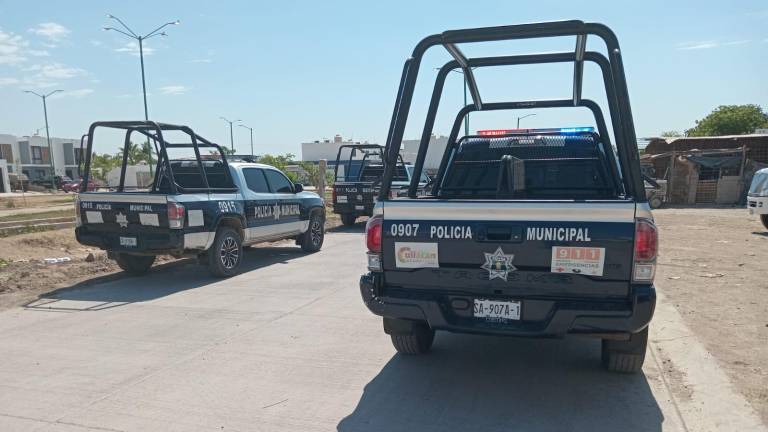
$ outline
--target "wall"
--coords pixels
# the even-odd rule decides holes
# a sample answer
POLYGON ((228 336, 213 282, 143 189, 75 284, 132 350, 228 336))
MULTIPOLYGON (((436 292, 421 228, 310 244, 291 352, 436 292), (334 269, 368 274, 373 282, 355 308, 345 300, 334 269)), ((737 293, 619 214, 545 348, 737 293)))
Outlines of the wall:
POLYGON ((0 186, 0 192, 4 192, 8 193, 11 192, 8 173, 8 163, 4 159, 0 159, 0 183, 2 183, 0 186))

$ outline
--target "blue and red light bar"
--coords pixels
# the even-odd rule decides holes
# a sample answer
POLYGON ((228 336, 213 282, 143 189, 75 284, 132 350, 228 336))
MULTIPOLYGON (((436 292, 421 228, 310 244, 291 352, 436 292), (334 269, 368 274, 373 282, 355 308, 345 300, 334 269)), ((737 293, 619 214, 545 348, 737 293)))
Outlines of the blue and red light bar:
POLYGON ((545 133, 573 134, 587 132, 594 132, 594 127, 570 127, 566 128, 551 128, 529 129, 500 129, 478 130, 476 135, 485 136, 497 136, 509 134, 524 133, 530 134, 545 133))

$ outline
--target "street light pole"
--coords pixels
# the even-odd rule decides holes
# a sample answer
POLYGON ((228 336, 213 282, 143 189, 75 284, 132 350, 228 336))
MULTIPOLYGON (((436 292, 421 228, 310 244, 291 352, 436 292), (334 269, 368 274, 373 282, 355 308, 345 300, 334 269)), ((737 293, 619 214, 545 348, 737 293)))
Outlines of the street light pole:
POLYGON ((535 113, 531 113, 524 116, 517 117, 517 129, 521 128, 520 127, 520 120, 529 117, 537 115, 535 113))
POLYGON ((47 138, 47 144, 49 152, 49 160, 51 168, 51 178, 52 190, 56 192, 55 173, 54 154, 51 142, 49 130, 49 126, 47 112, 47 105, 46 101, 48 97, 58 92, 62 92, 62 90, 55 90, 47 94, 42 95, 30 90, 26 90, 25 93, 33 94, 41 98, 43 103, 45 123, 46 134, 47 138))
POLYGON ((220 115, 220 119, 224 120, 225 122, 229 123, 230 132, 230 136, 231 150, 234 154, 234 149, 233 130, 233 123, 241 122, 242 120, 238 119, 238 120, 231 121, 226 118, 220 115))
MULTIPOLYGON (((452 69, 451 72, 461 73, 463 76, 464 85, 463 90, 463 94, 464 106, 467 106, 468 100, 467 94, 468 90, 467 78, 463 71, 452 69)), ((464 131, 465 135, 469 135, 469 113, 464 118, 464 131)), ((435 68, 438 70, 441 68, 435 68)))
POLYGON ((253 141, 253 128, 250 127, 242 124, 238 125, 239 126, 248 129, 250 132, 250 144, 251 154, 252 158, 254 156, 253 141))
MULTIPOLYGON (((137 37, 138 41, 140 54, 140 58, 141 72, 142 82, 143 98, 145 117, 145 121, 148 121, 148 109, 146 89, 145 72, 143 56, 143 37, 137 37)), ((151 172, 151 165, 150 170, 151 172)))
MULTIPOLYGON (((143 56, 143 41, 155 36, 167 36, 167 34, 161 30, 167 26, 180 24, 180 21, 168 22, 164 24, 152 31, 144 35, 138 35, 121 20, 117 17, 110 14, 107 17, 116 21, 128 32, 112 27, 104 27, 103 30, 108 31, 115 31, 137 41, 139 48, 141 72, 145 121, 148 121, 148 108, 146 86, 144 61, 143 56)), ((149 164, 150 172, 152 172, 152 149, 149 145, 149 138, 146 142, 149 152, 149 164)))

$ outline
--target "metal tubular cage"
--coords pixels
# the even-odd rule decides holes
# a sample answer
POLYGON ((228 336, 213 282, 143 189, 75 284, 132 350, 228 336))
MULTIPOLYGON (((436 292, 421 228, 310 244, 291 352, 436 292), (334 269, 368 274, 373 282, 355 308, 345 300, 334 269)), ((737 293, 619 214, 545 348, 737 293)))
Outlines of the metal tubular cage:
POLYGON ((602 72, 624 189, 627 195, 639 202, 646 201, 640 169, 635 133, 620 48, 615 34, 603 24, 573 20, 447 31, 429 36, 419 42, 404 65, 386 142, 386 160, 384 178, 379 194, 380 201, 387 199, 409 112, 423 54, 433 46, 442 45, 453 58, 440 69, 436 79, 425 121, 408 196, 415 198, 435 121, 446 78, 451 69, 462 68, 473 103, 462 108, 456 116, 439 170, 439 177, 444 173, 449 155, 455 145, 462 120, 469 112, 480 111, 572 107, 583 107, 592 111, 607 152, 612 152, 608 132, 602 112, 596 102, 582 98, 584 60, 596 63, 602 72), (523 101, 483 104, 472 68, 529 64, 558 63, 569 62, 574 64, 572 99, 523 101), (569 52, 474 58, 466 58, 456 44, 567 36, 576 36, 575 51, 569 52), (608 58, 597 52, 586 51, 586 41, 590 34, 603 40, 607 48, 608 58))
POLYGON ((182 192, 228 192, 237 190, 231 177, 226 157, 220 146, 198 135, 190 128, 186 126, 161 123, 150 121, 103 121, 93 123, 90 127, 88 134, 83 136, 83 140, 87 138, 87 150, 85 154, 83 177, 80 192, 86 192, 90 174, 93 140, 96 129, 100 127, 126 130, 123 151, 123 158, 118 192, 124 192, 124 184, 128 154, 131 143, 130 139, 133 132, 140 133, 153 142, 158 159, 154 175, 155 180, 152 186, 151 193, 159 192, 157 182, 161 172, 168 177, 170 192, 175 194, 182 192), (193 148, 204 186, 203 188, 183 188, 176 183, 166 148, 193 148), (199 151, 200 147, 216 149, 221 158, 225 175, 232 187, 210 187, 204 164, 199 151), (163 137, 163 131, 181 131, 190 137, 191 143, 175 144, 166 142, 163 137))
MULTIPOLYGON (((338 182, 338 169, 341 164, 341 158, 343 149, 351 149, 349 157, 344 164, 345 167, 344 174, 345 181, 350 181, 347 177, 351 163, 357 151, 364 151, 368 149, 376 150, 383 164, 385 160, 385 146, 377 144, 349 144, 340 146, 337 154, 336 163, 334 169, 334 180, 338 182)), ((398 160, 401 165, 405 165, 401 155, 398 155, 398 160)), ((364 165, 368 155, 366 154, 362 160, 364 165)), ((361 170, 358 175, 362 173, 361 170)))

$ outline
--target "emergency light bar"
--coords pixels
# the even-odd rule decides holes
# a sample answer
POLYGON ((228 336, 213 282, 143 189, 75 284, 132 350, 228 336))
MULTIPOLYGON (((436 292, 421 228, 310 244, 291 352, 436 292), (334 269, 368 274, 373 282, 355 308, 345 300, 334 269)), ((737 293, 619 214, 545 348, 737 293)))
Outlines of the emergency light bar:
POLYGON ((479 130, 477 131, 477 135, 484 136, 497 136, 509 134, 520 133, 534 134, 539 133, 549 133, 572 134, 584 132, 593 132, 595 131, 594 127, 570 127, 568 128, 552 128, 530 129, 501 129, 479 130))

